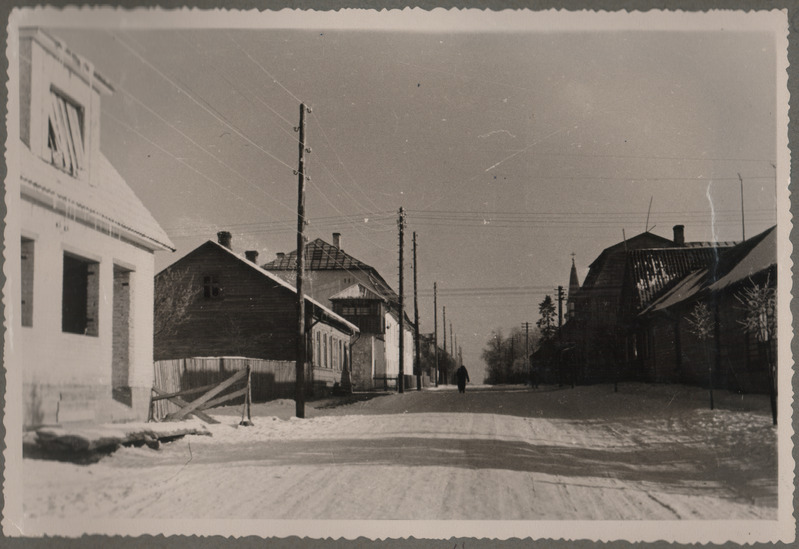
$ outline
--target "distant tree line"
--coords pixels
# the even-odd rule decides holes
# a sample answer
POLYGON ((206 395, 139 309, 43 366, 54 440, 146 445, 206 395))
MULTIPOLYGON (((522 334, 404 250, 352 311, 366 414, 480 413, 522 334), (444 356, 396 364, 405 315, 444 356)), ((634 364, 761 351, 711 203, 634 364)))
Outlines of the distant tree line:
POLYGON ((539 318, 536 322, 536 328, 527 334, 522 328, 514 328, 506 338, 500 328, 493 331, 482 352, 482 357, 487 366, 486 371, 485 384, 514 384, 525 383, 530 380, 530 364, 529 357, 538 346, 550 343, 556 338, 558 331, 558 323, 556 309, 552 297, 548 295, 539 304, 539 318))
POLYGON ((529 367, 529 357, 540 338, 540 331, 536 329, 529 332, 529 336, 520 328, 514 328, 506 338, 500 328, 493 331, 482 352, 482 358, 487 365, 484 383, 489 384, 515 384, 528 382, 530 376, 529 367))
MULTIPOLYGON (((436 356, 432 338, 428 335, 420 335, 420 351, 421 371, 430 376, 431 381, 435 384, 435 372, 436 356)), ((454 383, 453 377, 458 365, 455 357, 450 354, 439 346, 438 351, 438 361, 439 371, 441 375, 439 382, 445 384, 454 383)))

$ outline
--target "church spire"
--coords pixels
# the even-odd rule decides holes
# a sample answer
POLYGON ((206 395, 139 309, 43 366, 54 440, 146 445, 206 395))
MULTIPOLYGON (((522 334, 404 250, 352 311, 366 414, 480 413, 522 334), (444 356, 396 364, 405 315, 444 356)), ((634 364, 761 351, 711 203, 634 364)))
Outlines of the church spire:
POLYGON ((575 254, 572 252, 572 264, 570 273, 570 277, 567 301, 567 313, 569 317, 573 316, 575 308, 575 297, 580 287, 579 281, 574 260, 575 254))

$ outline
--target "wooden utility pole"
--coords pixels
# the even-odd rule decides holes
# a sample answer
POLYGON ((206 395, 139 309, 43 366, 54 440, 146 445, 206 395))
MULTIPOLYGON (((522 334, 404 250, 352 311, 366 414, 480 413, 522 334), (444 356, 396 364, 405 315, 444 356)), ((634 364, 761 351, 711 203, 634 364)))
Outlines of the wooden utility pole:
MULTIPOLYGON (((305 152, 310 153, 310 149, 306 149, 305 142, 305 118, 306 108, 303 102, 300 106, 299 126, 294 129, 299 132, 299 157, 297 174, 298 178, 297 241, 297 271, 296 280, 297 302, 297 319, 298 325, 296 346, 295 387, 295 409, 296 417, 305 418, 305 397, 304 392, 306 352, 305 315, 305 303, 303 290, 305 243, 304 237, 305 215, 305 152)), ((307 112, 311 112, 310 107, 307 112)))
POLYGON ((399 238, 399 334, 399 359, 398 392, 404 394, 404 325, 404 267, 403 260, 405 215, 404 208, 400 207, 398 216, 399 238))
POLYGON ((413 235, 413 271, 414 277, 413 281, 414 287, 414 312, 415 334, 415 366, 417 377, 417 391, 421 391, 422 387, 422 377, 420 353, 419 326, 418 298, 417 291, 417 248, 416 233, 414 230, 413 235))
POLYGON ((531 386, 534 387, 536 386, 532 370, 532 364, 530 359, 529 346, 529 322, 525 322, 522 324, 525 329, 525 364, 527 368, 528 375, 530 376, 531 386))
POLYGON ((445 358, 442 379, 443 384, 448 384, 447 377, 449 361, 447 357, 448 353, 447 349, 446 308, 445 306, 442 307, 443 311, 443 342, 444 360, 445 358))
POLYGON ((440 374, 439 369, 438 355, 437 326, 437 284, 438 283, 434 282, 434 352, 435 362, 434 360, 435 370, 434 374, 435 380, 435 386, 438 387, 439 377, 440 374))
POLYGON ((565 296, 564 294, 564 290, 563 286, 558 286, 557 290, 558 300, 558 321, 559 332, 562 327, 563 321, 563 312, 562 307, 565 296))
POLYGON ((450 322, 450 355, 454 357, 454 352, 453 333, 452 322, 450 322))
POLYGON ((744 207, 744 202, 743 183, 742 176, 738 173, 740 183, 741 205, 742 232, 742 240, 746 241, 745 234, 745 230, 744 207))

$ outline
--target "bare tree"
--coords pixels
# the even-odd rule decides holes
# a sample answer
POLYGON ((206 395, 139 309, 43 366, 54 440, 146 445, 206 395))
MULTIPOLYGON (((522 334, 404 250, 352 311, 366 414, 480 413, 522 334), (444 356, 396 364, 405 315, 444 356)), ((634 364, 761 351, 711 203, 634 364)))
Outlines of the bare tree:
POLYGON ((768 276, 766 280, 762 285, 753 283, 749 286, 734 296, 742 304, 744 312, 744 319, 740 322, 746 332, 753 333, 764 352, 766 359, 773 424, 777 425, 776 390, 776 365, 773 359, 771 345, 776 333, 776 288, 770 285, 768 276))
POLYGON ((703 346, 708 367, 710 406, 711 410, 714 409, 713 388, 713 366, 711 345, 709 341, 713 335, 715 324, 710 307, 705 303, 697 303, 690 314, 686 319, 689 332, 696 336, 700 341, 703 346))
POLYGON ((154 337, 166 337, 174 334, 180 324, 187 319, 189 306, 199 292, 194 283, 194 275, 187 277, 187 269, 166 269, 155 278, 154 299, 154 337))

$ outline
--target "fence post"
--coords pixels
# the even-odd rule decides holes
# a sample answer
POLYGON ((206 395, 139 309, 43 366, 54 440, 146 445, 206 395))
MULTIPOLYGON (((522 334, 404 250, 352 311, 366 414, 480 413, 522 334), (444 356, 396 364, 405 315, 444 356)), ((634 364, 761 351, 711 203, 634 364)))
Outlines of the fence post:
POLYGON ((242 412, 242 419, 239 425, 244 426, 253 426, 253 422, 251 420, 251 367, 249 362, 246 367, 247 374, 246 375, 246 385, 247 391, 244 398, 244 402, 242 412))

